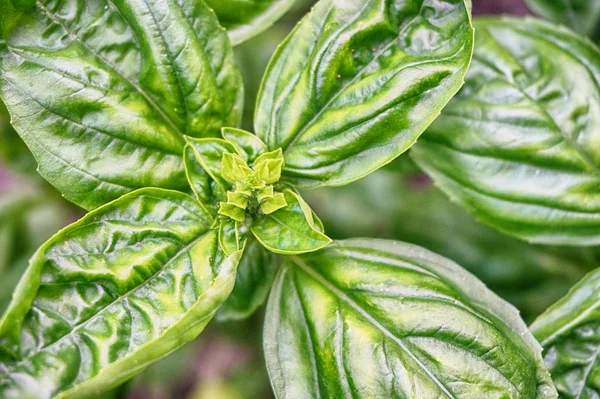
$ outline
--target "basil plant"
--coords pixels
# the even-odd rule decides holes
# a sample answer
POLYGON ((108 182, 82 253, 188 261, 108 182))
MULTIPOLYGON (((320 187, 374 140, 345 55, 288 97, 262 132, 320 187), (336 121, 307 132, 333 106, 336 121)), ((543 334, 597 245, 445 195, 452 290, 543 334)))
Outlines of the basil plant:
POLYGON ((32 257, 0 322, 0 398, 100 398, 199 335, 212 320, 243 320, 267 302, 264 326, 264 352, 273 390, 277 398, 558 398, 593 398, 599 394, 597 299, 584 298, 599 284, 593 274, 528 329, 516 310, 458 265, 423 248, 394 241, 355 238, 332 242, 319 217, 303 198, 303 189, 350 184, 387 164, 415 145, 410 156, 457 202, 502 232, 541 244, 588 245, 600 243, 598 224, 600 50, 568 30, 534 20, 482 19, 472 24, 470 0, 320 0, 276 50, 263 78, 257 100, 253 133, 239 129, 243 107, 243 83, 231 47, 266 29, 291 7, 294 1, 175 0, 0 0, 0 95, 11 116, 11 123, 37 160, 39 173, 68 200, 90 212, 43 243, 32 257))

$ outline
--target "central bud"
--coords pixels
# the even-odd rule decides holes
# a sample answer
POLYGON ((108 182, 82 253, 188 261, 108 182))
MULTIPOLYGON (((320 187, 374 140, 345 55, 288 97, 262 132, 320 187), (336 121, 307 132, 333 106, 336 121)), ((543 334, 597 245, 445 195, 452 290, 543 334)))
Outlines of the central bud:
POLYGON ((221 172, 223 179, 232 184, 232 190, 227 192, 227 202, 220 202, 219 214, 240 222, 244 222, 247 214, 253 215, 260 214, 271 214, 287 205, 283 193, 274 191, 274 184, 279 181, 284 163, 282 149, 262 154, 255 159, 252 169, 239 154, 224 153, 222 159, 222 167, 221 172))

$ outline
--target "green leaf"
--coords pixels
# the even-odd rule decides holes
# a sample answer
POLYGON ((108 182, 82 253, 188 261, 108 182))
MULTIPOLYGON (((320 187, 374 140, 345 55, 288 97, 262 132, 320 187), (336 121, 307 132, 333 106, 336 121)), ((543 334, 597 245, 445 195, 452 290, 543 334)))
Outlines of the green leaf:
POLYGON ((269 292, 278 267, 275 255, 271 252, 266 250, 259 242, 254 239, 250 238, 247 243, 238 267, 235 286, 230 296, 218 312, 216 318, 221 321, 238 320, 244 320, 251 316, 265 301, 269 292))
POLYGON ((267 151, 267 146, 254 134, 238 129, 226 127, 222 129, 222 137, 238 148, 238 152, 247 162, 252 163, 261 154, 267 151))
POLYGON ((552 375, 553 380, 561 398, 579 398, 584 399, 597 397, 600 393, 600 318, 600 268, 589 274, 570 290, 568 294, 551 307, 532 324, 531 329, 534 335, 544 348, 544 356, 546 364, 552 375))
POLYGON ((261 33, 269 28, 291 8, 294 4, 296 0, 206 0, 205 2, 215 11, 222 26, 226 28, 233 44, 237 45, 261 33))
POLYGON ((216 183, 204 169, 196 157, 196 154, 191 144, 187 144, 184 150, 184 160, 187 179, 191 188, 201 205, 214 214, 217 211, 213 210, 216 205, 217 199, 223 196, 223 192, 216 187, 215 188, 216 183))
POLYGON ((570 28, 583 35, 593 35, 597 30, 600 20, 600 3, 596 0, 525 0, 528 7, 540 16, 548 20, 565 25, 570 28))
POLYGON ((221 175, 227 182, 232 183, 241 182, 245 181, 248 177, 253 175, 253 171, 247 164, 240 155, 236 154, 228 153, 223 153, 221 175))
POLYGON ((256 198, 258 202, 262 202, 271 198, 275 195, 275 193, 273 185, 269 185, 261 189, 257 192, 256 198))
POLYGON ((350 240, 335 243, 321 251, 301 256, 287 258, 275 281, 267 308, 264 342, 267 364, 272 384, 278 398, 339 398, 350 397, 373 398, 557 398, 541 356, 541 349, 514 308, 500 299, 475 278, 455 264, 419 247, 392 241, 370 240, 350 240))
POLYGON ((16 11, 4 0, 0 4, 0 94, 11 114, 15 128, 30 148, 39 163, 40 173, 71 201, 87 209, 92 209, 137 188, 151 186, 184 190, 186 186, 182 157, 185 135, 199 137, 218 136, 222 125, 235 125, 239 122, 242 108, 242 83, 228 38, 210 9, 201 0, 124 0, 87 2, 79 0, 54 1, 42 0, 37 2, 34 9, 26 12, 16 11))
POLYGON ((225 216, 237 222, 241 223, 245 221, 245 210, 235 205, 223 202, 221 202, 218 212, 219 215, 225 216))
POLYGON ((231 204, 235 205, 245 210, 247 206, 249 201, 247 197, 242 194, 236 192, 232 192, 230 191, 228 192, 227 193, 227 202, 231 204))
MULTIPOLYGON (((260 206, 262 212, 266 215, 271 214, 287 206, 288 204, 283 193, 278 192, 274 194, 269 198, 264 199, 260 206)), ((309 217, 307 216, 307 222, 309 217)))
POLYGON ((193 199, 182 193, 158 189, 143 189, 129 194, 94 211, 56 235, 43 245, 33 257, 30 266, 19 285, 9 309, 0 323, 0 343, 4 351, 0 368, 0 397, 11 398, 89 397, 116 386, 143 370, 146 366, 196 337, 210 320, 233 289, 236 269, 241 253, 237 252, 226 258, 220 249, 217 231, 211 229, 212 217, 193 199))
POLYGON ((225 193, 231 188, 231 184, 222 174, 222 162, 224 154, 230 153, 233 154, 237 153, 235 146, 225 140, 219 139, 202 139, 186 138, 194 153, 196 161, 210 176, 213 181, 219 186, 219 191, 224 198, 225 193))
POLYGON ((589 42, 562 28, 532 19, 502 18, 485 18, 475 21, 477 32, 474 59, 465 85, 411 152, 414 159, 452 199, 468 209, 482 221, 506 233, 535 243, 565 245, 600 245, 600 76, 600 50, 589 42))
POLYGON ((273 184, 279 181, 281 177, 281 174, 284 163, 283 154, 281 148, 274 151, 265 153, 264 153, 257 157, 254 163, 254 168, 257 178, 268 184, 273 184))
POLYGON ((302 187, 345 184, 364 176, 389 162, 409 148, 460 88, 472 55, 473 31, 470 21, 470 2, 461 0, 438 1, 432 0, 411 0, 391 3, 383 0, 350 1, 321 0, 296 28, 274 55, 262 83, 255 120, 255 131, 271 150, 283 148, 285 162, 283 175, 289 182, 302 187))
POLYGON ((16 9, 21 10, 30 10, 35 4, 35 0, 9 0, 16 9))
POLYGON ((374 237, 387 238, 416 244, 450 259, 464 267, 479 278, 494 292, 517 307, 526 322, 530 322, 560 298, 587 273, 600 265, 600 248, 561 247, 533 245, 501 233, 476 221, 474 217, 460 207, 454 204, 423 175, 405 175, 406 171, 392 173, 386 169, 382 169, 350 185, 332 188, 328 187, 304 192, 305 197, 323 219, 327 227, 328 236, 337 239, 360 237, 374 237))
POLYGON ((219 243, 223 252, 228 256, 238 251, 243 251, 246 242, 244 234, 240 232, 240 223, 241 222, 229 219, 220 220, 219 231, 219 243))
POLYGON ((304 253, 318 250, 328 245, 332 241, 315 227, 312 211, 308 207, 299 195, 289 190, 285 190, 284 195, 287 206, 284 207, 270 214, 261 216, 253 222, 251 229, 252 233, 263 246, 270 251, 280 254, 289 255, 304 253))

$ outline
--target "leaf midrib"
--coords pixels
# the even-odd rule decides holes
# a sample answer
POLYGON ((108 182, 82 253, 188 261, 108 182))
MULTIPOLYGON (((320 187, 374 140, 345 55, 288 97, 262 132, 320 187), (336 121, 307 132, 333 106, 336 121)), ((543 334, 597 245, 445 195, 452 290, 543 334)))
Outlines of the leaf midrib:
POLYGON ((404 343, 401 339, 397 337, 359 305, 346 295, 317 272, 309 265, 297 257, 293 257, 291 260, 306 273, 322 285, 339 299, 356 311, 383 334, 397 344, 437 386, 448 398, 457 399, 435 375, 411 351, 404 343))
MULTIPOLYGON (((162 42, 164 50, 171 65, 171 70, 175 76, 177 89, 180 95, 183 102, 185 115, 184 120, 187 121, 189 109, 188 103, 188 99, 183 89, 182 80, 174 58, 170 48, 167 44, 167 41, 161 28, 154 9, 148 2, 147 0, 142 0, 148 9, 150 15, 156 27, 156 30, 158 33, 162 42)), ((187 42, 185 47, 187 47, 187 42)))
MULTIPOLYGON (((313 332, 310 328, 308 322, 305 305, 300 294, 300 289, 298 284, 298 280, 296 275, 291 277, 294 286, 294 290, 297 296, 299 303, 301 311, 298 313, 301 315, 306 335, 309 342, 310 349, 309 353, 311 366, 316 372, 313 375, 313 383, 317 391, 317 398, 321 398, 321 386, 319 382, 319 365, 316 360, 318 349, 314 343, 313 336, 313 332)), ((282 277, 282 281, 285 276, 288 270, 284 268, 284 273, 282 277)))

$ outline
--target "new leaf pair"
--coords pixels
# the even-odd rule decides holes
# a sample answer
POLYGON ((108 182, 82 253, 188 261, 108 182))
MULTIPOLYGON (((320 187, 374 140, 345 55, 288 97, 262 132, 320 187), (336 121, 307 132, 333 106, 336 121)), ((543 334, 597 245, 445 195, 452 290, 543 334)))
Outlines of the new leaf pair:
POLYGON ((291 186, 279 181, 284 162, 281 149, 267 152, 267 146, 257 137, 249 133, 234 129, 225 128, 222 135, 227 139, 188 139, 187 153, 193 154, 193 158, 186 158, 187 173, 192 187, 197 187, 194 192, 201 203, 214 204, 213 208, 217 209, 220 241, 226 254, 240 249, 248 231, 267 249, 276 253, 290 255, 318 250, 332 241, 322 233, 323 226, 308 205, 291 186), (201 190, 203 186, 210 190, 201 190), (200 165, 200 170, 194 162, 200 165))

